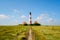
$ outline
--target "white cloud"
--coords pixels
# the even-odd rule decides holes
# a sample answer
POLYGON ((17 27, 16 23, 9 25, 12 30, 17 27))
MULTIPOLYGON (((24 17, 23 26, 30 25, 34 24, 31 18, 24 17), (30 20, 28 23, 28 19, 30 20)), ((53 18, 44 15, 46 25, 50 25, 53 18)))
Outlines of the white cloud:
POLYGON ((26 16, 24 15, 22 15, 21 18, 26 18, 26 16))
POLYGON ((11 16, 13 18, 16 16, 11 16))
POLYGON ((48 14, 42 14, 35 19, 37 20, 41 20, 45 18, 48 18, 48 14))
POLYGON ((48 22, 52 22, 56 21, 52 18, 47 19, 48 22))
POLYGON ((18 20, 15 20, 16 23, 18 23, 18 20))
POLYGON ((47 14, 42 14, 36 18, 35 21, 37 21, 44 24, 45 23, 52 23, 56 21, 47 14))
POLYGON ((12 10, 15 12, 13 13, 19 13, 20 11, 16 9, 12 10))
POLYGON ((2 14, 0 14, 0 19, 4 19, 9 18, 9 16, 2 14))
POLYGON ((37 17, 37 19, 40 19, 40 17, 37 17))

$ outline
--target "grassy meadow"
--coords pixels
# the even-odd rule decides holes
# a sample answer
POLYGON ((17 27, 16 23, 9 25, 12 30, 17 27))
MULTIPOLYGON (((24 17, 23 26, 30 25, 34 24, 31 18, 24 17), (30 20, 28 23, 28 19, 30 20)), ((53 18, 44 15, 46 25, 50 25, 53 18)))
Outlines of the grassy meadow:
MULTIPOLYGON (((32 26, 33 36, 35 40, 60 40, 60 26, 32 26)), ((25 26, 17 25, 15 26, 0 26, 0 40, 23 40, 20 38, 25 37, 27 36, 25 36, 27 31, 29 30, 30 26, 25 26)))
POLYGON ((60 26, 40 26, 39 28, 38 26, 33 27, 34 30, 35 30, 35 33, 36 33, 36 37, 38 37, 38 39, 36 38, 36 40, 60 40, 60 26), (40 38, 40 39, 39 39, 40 38))

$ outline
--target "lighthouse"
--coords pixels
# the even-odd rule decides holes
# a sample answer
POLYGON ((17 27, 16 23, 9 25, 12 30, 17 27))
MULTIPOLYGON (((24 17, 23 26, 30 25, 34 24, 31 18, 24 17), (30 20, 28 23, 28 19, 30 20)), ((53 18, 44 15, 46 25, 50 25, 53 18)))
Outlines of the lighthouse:
POLYGON ((30 19, 29 17, 30 24, 32 24, 32 16, 31 11, 29 15, 30 19))

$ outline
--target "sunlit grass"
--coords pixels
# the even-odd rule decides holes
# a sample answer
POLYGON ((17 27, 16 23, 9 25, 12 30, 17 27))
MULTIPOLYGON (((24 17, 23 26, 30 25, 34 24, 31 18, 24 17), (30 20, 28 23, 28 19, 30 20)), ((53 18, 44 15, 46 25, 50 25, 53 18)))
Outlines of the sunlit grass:
POLYGON ((28 27, 27 26, 23 27, 25 26, 21 27, 23 26, 4 26, 0 27, 0 40, 19 40, 23 37, 25 37, 25 33, 28 29, 28 27))
MULTIPOLYGON (((60 26, 33 26, 32 25, 33 38, 36 40, 60 40, 60 26)), ((0 26, 0 40, 21 40, 22 37, 26 37, 26 32, 28 32, 30 27, 32 27, 30 26, 24 26, 18 25, 20 26, 16 25, 18 26, 0 26)))
POLYGON ((47 26, 49 27, 45 26, 39 26, 41 27, 36 26, 32 28, 36 30, 35 33, 36 31, 38 35, 39 34, 43 36, 40 36, 40 38, 43 37, 41 38, 45 37, 46 39, 47 40, 60 40, 60 27, 58 26, 47 26), (38 31, 39 32, 37 32, 37 31, 38 31))

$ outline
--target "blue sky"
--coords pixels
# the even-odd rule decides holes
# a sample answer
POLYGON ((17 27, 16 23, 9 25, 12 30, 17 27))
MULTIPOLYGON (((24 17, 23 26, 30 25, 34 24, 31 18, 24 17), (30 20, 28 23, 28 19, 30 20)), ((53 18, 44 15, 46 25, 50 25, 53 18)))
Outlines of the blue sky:
POLYGON ((29 12, 33 13, 32 14, 32 19, 33 23, 35 21, 37 21, 43 25, 60 25, 60 0, 0 0, 0 25, 11 25, 20 24, 24 21, 27 21, 25 22, 29 23, 29 12))

